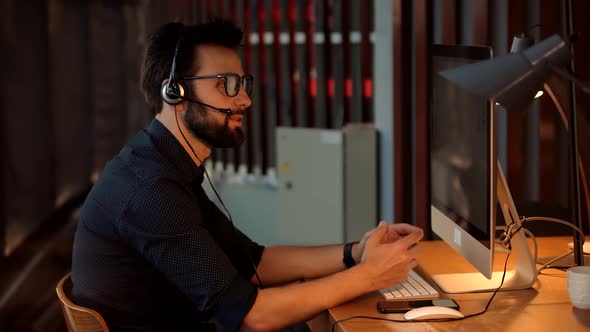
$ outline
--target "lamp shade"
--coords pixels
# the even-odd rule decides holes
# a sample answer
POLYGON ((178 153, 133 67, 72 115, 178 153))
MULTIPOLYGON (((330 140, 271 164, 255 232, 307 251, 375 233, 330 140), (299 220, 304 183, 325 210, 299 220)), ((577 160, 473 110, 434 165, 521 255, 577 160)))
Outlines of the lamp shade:
POLYGON ((476 95, 494 100, 509 110, 523 110, 534 97, 551 71, 551 65, 565 65, 570 61, 570 55, 566 44, 558 35, 554 35, 523 51, 509 54, 489 60, 476 63, 441 72, 442 76, 466 90, 476 95))

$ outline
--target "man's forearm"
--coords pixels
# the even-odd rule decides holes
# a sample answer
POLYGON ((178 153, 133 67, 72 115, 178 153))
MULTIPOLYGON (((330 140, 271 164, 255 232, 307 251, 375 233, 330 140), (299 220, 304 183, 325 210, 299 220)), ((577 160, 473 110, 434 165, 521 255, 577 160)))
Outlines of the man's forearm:
POLYGON ((327 309, 376 289, 370 282, 371 278, 367 277, 368 271, 366 266, 362 265, 326 277, 305 282, 292 284, 286 286, 259 290, 255 303, 243 321, 241 331, 268 331, 287 327, 299 322, 305 321, 327 309))
MULTIPOLYGON (((263 282, 270 285, 280 283, 288 282, 301 279, 308 279, 326 276, 345 269, 342 261, 343 253, 343 244, 333 245, 304 247, 290 246, 283 246, 269 247, 264 250, 258 269, 258 273, 263 282)), ((253 282, 258 281, 253 278, 253 282)))

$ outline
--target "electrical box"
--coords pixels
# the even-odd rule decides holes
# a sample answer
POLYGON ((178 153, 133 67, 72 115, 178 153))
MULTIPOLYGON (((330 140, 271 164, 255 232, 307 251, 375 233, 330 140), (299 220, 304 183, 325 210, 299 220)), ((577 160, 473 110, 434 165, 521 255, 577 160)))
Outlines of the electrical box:
POLYGON ((366 231, 376 226, 378 206, 377 165, 377 134, 373 126, 362 124, 348 126, 341 130, 277 127, 277 162, 279 193, 278 222, 278 235, 280 244, 303 245, 315 245, 346 242, 360 240, 366 231))

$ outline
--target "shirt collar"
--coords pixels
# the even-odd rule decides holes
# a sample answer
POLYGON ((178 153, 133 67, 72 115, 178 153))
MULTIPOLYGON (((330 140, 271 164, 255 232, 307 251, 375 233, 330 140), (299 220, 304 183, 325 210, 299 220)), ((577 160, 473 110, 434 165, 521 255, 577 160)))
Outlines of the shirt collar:
POLYGON ((196 165, 191 157, 177 139, 161 122, 156 119, 153 119, 146 131, 151 138, 154 144, 161 154, 165 156, 175 167, 184 176, 191 182, 197 181, 202 184, 204 169, 203 165, 199 166, 196 165))

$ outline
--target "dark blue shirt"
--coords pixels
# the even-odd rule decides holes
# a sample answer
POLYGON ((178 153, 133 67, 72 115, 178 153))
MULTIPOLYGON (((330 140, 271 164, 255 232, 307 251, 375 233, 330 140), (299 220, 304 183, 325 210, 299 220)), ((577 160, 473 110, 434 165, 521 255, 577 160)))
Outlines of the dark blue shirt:
POLYGON ((222 329, 226 331, 235 331, 254 303, 258 289, 250 281, 264 249, 232 226, 226 216, 211 202, 202 188, 203 168, 197 166, 173 135, 155 118, 148 128, 138 133, 104 169, 102 175, 89 194, 81 209, 80 220, 75 235, 72 268, 73 291, 71 295, 76 303, 93 308, 102 314, 111 330, 156 331, 190 330, 195 331, 222 329))

